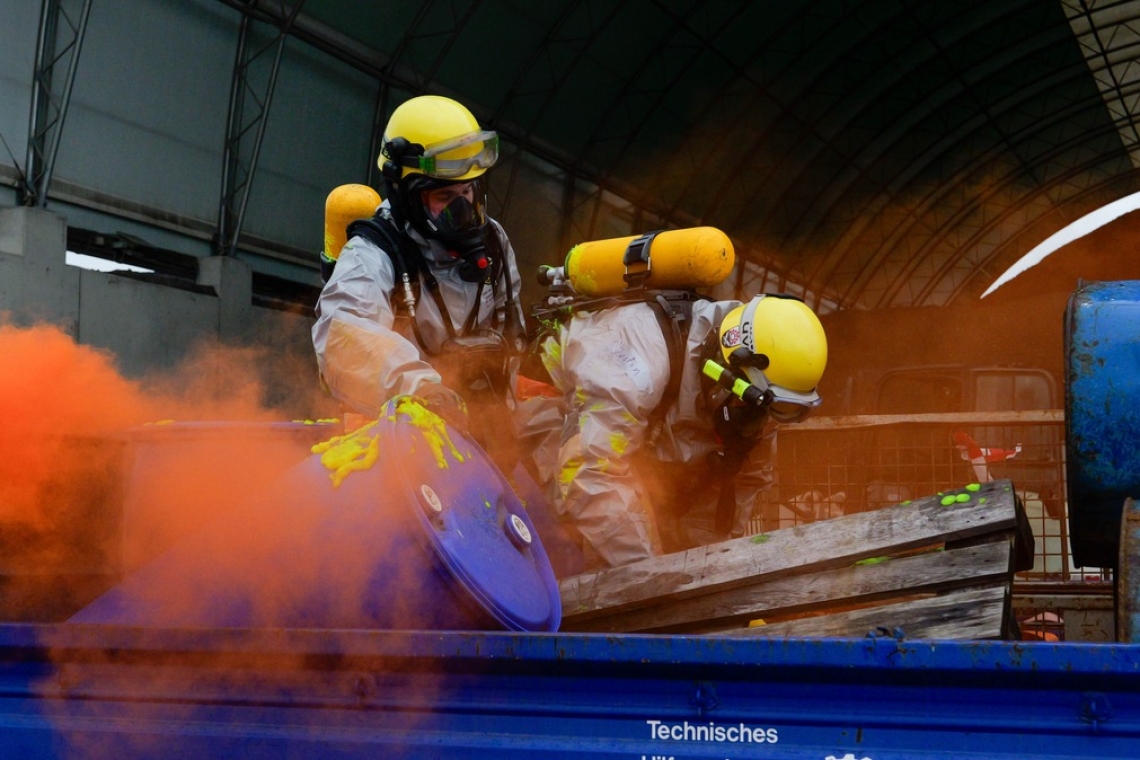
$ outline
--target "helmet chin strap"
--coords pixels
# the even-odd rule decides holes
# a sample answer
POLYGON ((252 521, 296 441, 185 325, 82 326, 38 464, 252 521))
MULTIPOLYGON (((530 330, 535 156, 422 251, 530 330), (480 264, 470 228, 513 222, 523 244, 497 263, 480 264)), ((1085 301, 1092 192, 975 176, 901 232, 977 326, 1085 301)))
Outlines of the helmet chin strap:
POLYGON ((398 229, 402 231, 407 223, 408 219, 401 192, 401 189, 398 183, 386 178, 384 183, 385 185, 385 193, 384 197, 388 200, 390 212, 393 219, 397 224, 398 229))

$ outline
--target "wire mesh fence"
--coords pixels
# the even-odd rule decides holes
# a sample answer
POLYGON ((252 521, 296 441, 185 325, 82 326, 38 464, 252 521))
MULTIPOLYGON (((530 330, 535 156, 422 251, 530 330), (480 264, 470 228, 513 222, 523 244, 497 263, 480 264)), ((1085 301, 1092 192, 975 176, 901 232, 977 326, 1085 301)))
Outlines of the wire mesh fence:
MULTIPOLYGON (((1059 409, 1030 412, 966 413, 819 418, 781 428, 778 435, 774 487, 760 498, 750 529, 765 532, 854 513, 870 511, 978 482, 1010 478, 1022 501, 1035 537, 1035 561, 1032 569, 1017 574, 1015 584, 1036 596, 1112 594, 1111 569, 1073 566, 1069 544, 1065 478, 1065 434, 1063 414, 1059 409)), ((1023 624, 1059 629, 1063 611, 1025 609, 1023 624)))

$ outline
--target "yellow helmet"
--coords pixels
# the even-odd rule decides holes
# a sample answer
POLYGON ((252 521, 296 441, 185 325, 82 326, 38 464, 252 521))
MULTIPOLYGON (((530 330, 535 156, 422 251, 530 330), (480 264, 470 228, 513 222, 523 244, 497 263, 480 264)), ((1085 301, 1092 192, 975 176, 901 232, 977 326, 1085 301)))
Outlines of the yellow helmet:
POLYGON ((497 162, 500 141, 495 131, 483 130, 469 110, 457 101, 441 96, 426 95, 409 99, 394 110, 385 129, 381 154, 378 158, 378 165, 385 177, 394 182, 413 174, 419 174, 439 180, 469 181, 479 177, 497 162))
POLYGON ((801 299, 781 294, 758 295, 747 303, 732 309, 722 321, 719 330, 719 345, 725 361, 736 370, 744 372, 750 383, 768 395, 769 411, 775 420, 789 422, 802 419, 822 402, 816 387, 822 376, 827 362, 827 341, 822 325, 814 312, 801 299))
POLYGON ((489 227, 484 172, 497 162, 499 141, 496 132, 483 130, 467 108, 451 98, 429 95, 412 98, 395 109, 388 122, 378 163, 384 176, 386 193, 392 215, 400 226, 409 223, 424 237, 439 241, 462 262, 461 277, 471 282, 483 280, 492 261, 484 238, 489 227), (431 192, 453 185, 463 185, 462 192, 452 195, 441 208, 430 200, 431 192))

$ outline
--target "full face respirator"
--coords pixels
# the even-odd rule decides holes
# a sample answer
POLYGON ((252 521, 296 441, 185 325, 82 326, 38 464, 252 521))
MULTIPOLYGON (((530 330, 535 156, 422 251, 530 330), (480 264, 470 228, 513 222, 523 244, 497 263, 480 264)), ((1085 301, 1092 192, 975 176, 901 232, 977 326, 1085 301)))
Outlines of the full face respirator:
POLYGON ((414 227, 426 237, 440 241, 457 260, 461 279, 468 282, 480 282, 492 274, 493 259, 487 245, 486 236, 489 231, 486 214, 486 196, 482 180, 478 179, 457 185, 430 178, 409 181, 409 214, 414 227), (445 190, 450 186, 463 189, 439 208, 430 201, 430 194, 436 190, 445 190))
POLYGON ((481 172, 494 165, 498 157, 498 137, 493 131, 477 131, 424 147, 399 136, 385 144, 382 157, 387 159, 382 167, 389 186, 394 213, 404 217, 425 238, 439 241, 458 261, 460 278, 468 282, 482 282, 492 275, 495 262, 486 240, 489 230, 486 212, 486 188, 481 172), (479 146, 483 146, 469 156, 465 154, 479 146), (444 158, 457 153, 465 155, 455 158, 444 158), (478 176, 470 176, 473 171, 480 171, 478 176), (442 194, 443 204, 437 203, 442 194), (404 173, 409 168, 415 173, 404 173))

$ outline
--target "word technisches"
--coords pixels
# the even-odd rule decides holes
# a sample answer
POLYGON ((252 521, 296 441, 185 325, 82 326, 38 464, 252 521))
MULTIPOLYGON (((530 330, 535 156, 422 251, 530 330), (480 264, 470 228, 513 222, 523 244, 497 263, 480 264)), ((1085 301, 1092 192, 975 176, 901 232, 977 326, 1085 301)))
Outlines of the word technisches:
POLYGON ((773 728, 750 727, 742 723, 733 725, 722 725, 712 722, 705 724, 693 724, 687 721, 681 723, 671 724, 658 720, 647 720, 652 738, 665 741, 689 741, 743 743, 776 743, 778 739, 777 729, 773 728))

